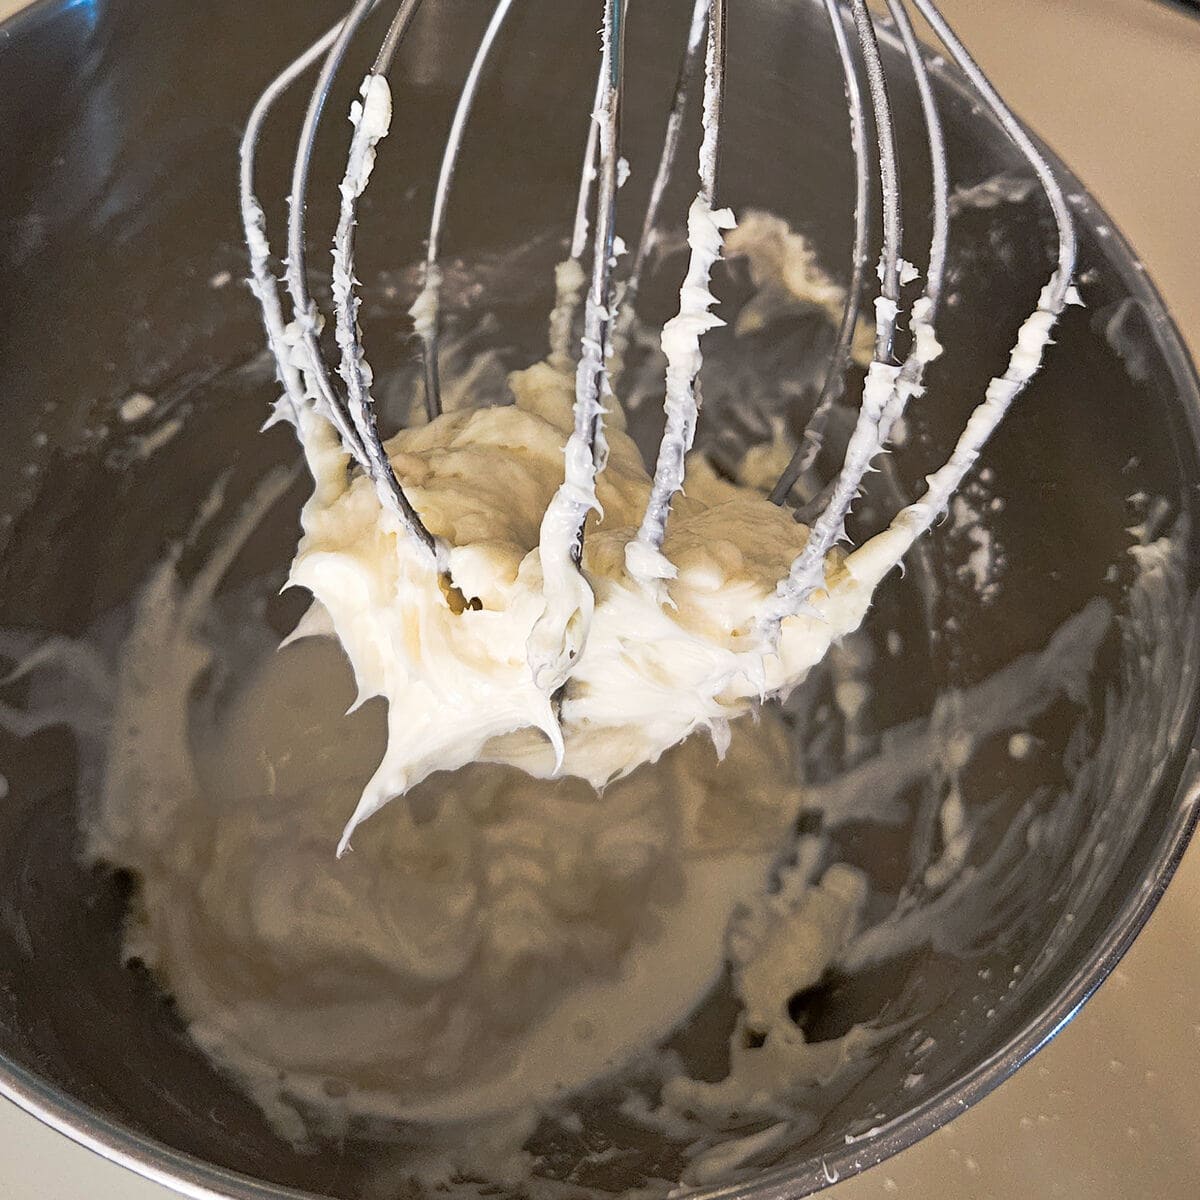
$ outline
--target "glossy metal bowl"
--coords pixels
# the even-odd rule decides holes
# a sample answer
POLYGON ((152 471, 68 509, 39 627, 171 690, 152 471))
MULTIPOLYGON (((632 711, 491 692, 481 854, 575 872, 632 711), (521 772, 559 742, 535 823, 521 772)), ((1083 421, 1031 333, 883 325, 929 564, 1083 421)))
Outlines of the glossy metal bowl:
MULTIPOLYGON (((874 970, 834 979, 809 1004, 808 1033, 819 1038, 884 1013, 911 1025, 826 1112, 804 1146, 713 1194, 799 1197, 893 1154, 946 1122, 999 1083, 1066 1024, 1127 949, 1164 890, 1197 818, 1196 724, 1200 410, 1195 376, 1179 338, 1136 257, 1064 167, 1081 230, 1085 309, 1069 313, 1048 367, 986 453, 1005 504, 987 520, 1008 561, 994 598, 962 585, 961 547, 943 530, 928 545, 941 600, 924 611, 899 580, 888 584, 876 615, 925 649, 878 678, 880 725, 926 717, 949 689, 969 686, 1049 638, 1068 616, 1099 595, 1123 615, 1104 645, 1086 697, 1053 711, 1037 732, 1046 751, 1023 776, 992 755, 977 788, 1010 798, 1000 817, 1045 794, 1048 819, 1018 857, 1020 904, 874 970), (1152 604, 1134 595, 1131 544, 1173 531, 1178 573, 1152 604), (1065 809, 1051 804, 1068 747, 1077 794, 1065 809)), ((225 469, 234 491, 295 451, 285 433, 256 434, 274 390, 247 292, 235 199, 235 154, 243 120, 263 83, 337 11, 319 0, 44 0, 0 28, 0 277, 4 278, 0 365, 0 628, 32 639, 76 634, 122 604, 225 469), (141 391, 157 399, 154 427, 119 418, 123 400, 141 391)), ((0 1092, 98 1152, 194 1197, 379 1197, 396 1171, 388 1146, 361 1136, 303 1155, 275 1136, 256 1108, 200 1056, 148 978, 119 964, 120 925, 129 882, 78 865, 77 811, 88 802, 73 740, 63 728, 0 737, 7 793, 0 807, 0 1092)), ((552 263, 570 206, 584 125, 594 23, 582 1, 532 0, 519 6, 471 128, 447 240, 465 284, 452 288, 452 321, 490 307, 513 360, 535 356, 548 294, 543 273, 502 292, 496 264, 535 234, 529 262, 552 263)), ((773 209, 809 233, 835 270, 849 243, 850 171, 840 85, 819 6, 808 0, 756 0, 731 27, 729 117, 721 184, 728 203, 773 209)), ((397 69, 397 120, 364 211, 366 334, 381 378, 412 367, 404 327, 441 138, 485 6, 446 0, 427 6, 397 69)), ((1037 195, 960 211, 943 339, 953 350, 935 369, 896 470, 909 486, 931 465, 1002 356, 1048 269, 1049 224, 1037 195)), ((935 65, 956 179, 967 185, 1022 171, 1019 159, 948 68, 935 65)), ((631 111, 660 115, 671 85, 684 2, 660 0, 631 25, 631 111)), ((932 840, 916 818, 900 826, 847 825, 836 834, 836 853, 865 867, 884 892, 924 865, 932 840)), ((895 84, 906 175, 918 196, 924 154, 909 86, 895 84)), ((283 198, 288 138, 281 120, 264 150, 262 195, 283 198)), ((633 213, 657 121, 630 119, 633 213)), ((258 551, 274 570, 285 564, 299 494, 258 551)), ((615 1192, 651 1173, 652 1145, 630 1175, 592 1181, 615 1192)), ((332 184, 313 205, 314 229, 328 227, 332 184)), ((333 119, 319 152, 335 156, 346 135, 333 119)), ((907 232, 917 247, 928 233, 918 211, 907 232)), ((20 709, 20 681, 5 685, 4 702, 20 709)), ((692 182, 681 179, 672 202, 681 213, 692 182)), ((991 837, 998 849, 1013 823, 1000 818, 991 837)))

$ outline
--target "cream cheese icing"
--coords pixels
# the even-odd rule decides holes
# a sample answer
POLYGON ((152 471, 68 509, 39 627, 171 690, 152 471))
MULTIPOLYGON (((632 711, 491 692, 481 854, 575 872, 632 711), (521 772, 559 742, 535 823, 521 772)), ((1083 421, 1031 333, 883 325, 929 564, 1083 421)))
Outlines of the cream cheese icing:
POLYGON ((538 541, 543 511, 559 484, 564 443, 571 432, 572 380, 545 363, 511 376, 512 404, 445 415, 425 426, 400 432, 386 447, 397 475, 427 527, 444 545, 452 593, 434 563, 382 507, 368 479, 347 476, 346 459, 330 426, 311 414, 301 428, 317 490, 303 512, 304 534, 290 576, 318 601, 295 636, 337 634, 355 670, 359 702, 382 695, 389 705, 387 749, 341 838, 343 851, 358 824, 432 773, 479 760, 515 765, 535 776, 574 775, 600 788, 702 728, 724 745, 729 721, 749 711, 762 696, 792 689, 835 641, 860 625, 879 579, 892 565, 875 540, 846 557, 836 550, 827 558, 828 582, 803 611, 784 620, 776 649, 757 633, 754 622, 807 539, 807 529, 756 492, 721 480, 701 459, 690 461, 687 494, 678 498, 663 550, 677 572, 666 583, 662 602, 625 571, 625 556, 645 508, 651 482, 617 407, 609 413, 608 464, 595 483, 599 509, 589 520, 583 547, 580 625, 587 625, 587 653, 579 656, 561 694, 550 693, 529 669, 528 647, 545 607, 538 541))
POLYGON ((320 1124, 332 1096, 336 1123, 356 1117, 457 1123, 494 1117, 574 1092, 654 1045, 688 1014, 722 969, 726 926, 733 907, 759 892, 799 800, 787 779, 788 747, 776 720, 741 727, 722 768, 708 740, 693 739, 599 795, 581 780, 539 781, 514 768, 477 765, 432 778, 356 839, 355 852, 339 863, 331 852, 342 813, 386 734, 378 705, 341 719, 354 686, 336 643, 318 638, 269 657, 226 707, 195 755, 192 788, 206 799, 162 821, 164 836, 153 842, 123 834, 118 857, 142 879, 127 948, 164 977, 204 1048, 250 1081, 261 1103, 286 1127, 287 1105, 301 1105, 320 1124))

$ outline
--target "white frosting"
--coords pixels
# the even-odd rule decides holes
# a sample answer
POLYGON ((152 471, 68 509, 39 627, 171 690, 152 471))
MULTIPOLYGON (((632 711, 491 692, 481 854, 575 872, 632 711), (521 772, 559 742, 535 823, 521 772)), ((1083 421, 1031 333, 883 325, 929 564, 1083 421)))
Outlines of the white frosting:
POLYGON ((755 1118, 777 1119, 791 1115, 806 1089, 832 1082, 852 1057, 860 1056, 880 1035, 857 1027, 843 1037, 810 1044, 787 1010, 790 998, 815 986, 856 933, 867 898, 867 881, 860 871, 841 865, 829 868, 817 886, 810 886, 803 871, 784 872, 779 891, 763 897, 740 913, 730 932, 730 952, 736 992, 742 1007, 729 1043, 730 1059, 727 1077, 714 1083, 677 1075, 665 1083, 662 1096, 663 1107, 714 1128, 742 1127, 755 1118))
POLYGON ((441 270, 434 264, 427 264, 423 287, 409 309, 409 315, 413 318, 413 332, 423 340, 432 339, 436 334, 439 320, 440 306, 441 270))
MULTIPOLYGON (((268 478, 228 532, 184 583, 177 546, 154 571, 131 614, 104 618, 82 643, 0 633, 0 644, 28 685, 28 712, 0 709, 0 721, 22 735, 66 721, 77 731, 82 794, 98 798, 84 817, 89 855, 129 869, 139 880, 125 946, 163 981, 197 1044, 246 1088, 282 1135, 302 1142, 315 1132, 407 1137, 395 1120, 417 1122, 423 1154, 402 1151, 405 1174, 450 1183, 457 1175, 514 1185, 537 1169, 523 1145, 543 1118, 582 1128, 566 1101, 601 1077, 621 1083, 624 1114, 686 1147, 682 1184, 705 1183, 805 1140, 828 1105, 861 1077, 895 1029, 856 1026, 840 1038, 811 1043, 787 1013, 790 997, 818 984, 829 967, 863 966, 930 940, 965 952, 1021 883, 1006 855, 980 869, 946 863, 945 891, 928 904, 904 906, 864 930, 865 879, 845 865, 820 869, 822 846, 790 837, 799 809, 822 811, 830 828, 846 820, 904 820, 904 795, 945 751, 945 732, 918 721, 887 734, 884 754, 820 788, 792 783, 790 735, 773 709, 733 727, 723 766, 706 738, 694 738, 599 794, 577 780, 542 781, 510 768, 477 765, 432 778, 359 832, 355 853, 337 862, 329 848, 386 736, 387 716, 378 702, 343 717, 355 684, 333 639, 311 638, 279 650, 244 592, 214 599, 243 544, 291 481, 284 472, 268 478), (739 1009, 724 1079, 691 1078, 677 1057, 648 1051, 685 1020, 719 977, 726 962, 739 1009), (795 862, 771 872, 776 853, 793 850, 795 862), (663 1088, 644 1083, 652 1063, 663 1088)), ((960 697, 953 759, 960 768, 995 731, 1022 726, 1061 693, 1080 698, 1112 612, 1098 600, 1063 626, 1043 652, 1028 655, 960 697)), ((949 802, 941 808, 947 839, 963 847, 974 837, 978 814, 949 802)), ((197 522, 211 521, 221 507, 218 488, 197 522)))
POLYGON ((389 133, 392 116, 392 99, 389 85, 383 75, 372 73, 365 77, 360 89, 361 100, 352 102, 349 120, 363 139, 364 149, 361 156, 355 155, 355 170, 346 184, 354 189, 356 195, 362 195, 374 166, 377 142, 389 133))
POLYGON ((558 264, 555 271, 556 301, 549 318, 550 361, 558 369, 569 370, 572 362, 571 345, 572 326, 579 301, 587 282, 582 266, 578 258, 571 257, 558 264))
POLYGON ((955 216, 968 209, 992 209, 1002 205, 1023 203, 1037 192, 1040 183, 1035 175, 1018 175, 1000 172, 974 185, 959 185, 955 187, 949 201, 950 216, 955 216))
MULTIPOLYGON (((316 415, 301 413, 300 430, 317 485, 292 577, 319 601, 302 632, 337 633, 354 665, 361 700, 383 695, 390 708, 388 749, 340 839, 343 852, 356 825, 433 772, 480 760, 513 763, 536 775, 574 774, 602 787, 706 725, 720 739, 726 723, 760 697, 792 689, 833 642, 860 624, 875 586, 942 510, 1008 406, 1037 370, 1060 306, 1054 280, 1022 329, 1006 376, 993 382, 948 464, 930 478, 930 492, 842 565, 833 555, 861 481, 922 386, 923 368, 940 354, 929 295, 912 305, 912 347, 903 368, 877 358, 868 367, 859 414, 832 494, 810 533, 760 498, 690 482, 700 509, 681 517, 680 548, 664 545, 668 514, 681 493, 697 419, 701 336, 716 324, 709 278, 733 214, 711 209, 716 89, 710 60, 701 159, 702 190, 689 213, 690 260, 676 315, 660 340, 667 366, 666 426, 652 482, 628 438, 610 447, 604 428, 610 326, 604 272, 594 265, 572 398, 565 393, 564 348, 582 275, 577 254, 558 271, 551 363, 516 375, 517 405, 436 420, 420 433, 402 432, 388 448, 391 472, 363 433, 376 481, 375 505, 316 415), (412 530, 388 483, 392 471, 436 548, 395 536, 412 530), (700 551, 703 561, 685 573, 681 552, 700 551), (491 532, 486 499, 500 532, 491 532), (547 457, 547 434, 558 442, 547 457)), ((361 430, 369 404, 370 373, 358 347, 347 212, 369 177, 375 142, 387 132, 391 104, 385 82, 370 76, 351 117, 356 126, 335 249, 334 288, 350 411, 361 430)), ((812 277, 816 261, 804 242, 770 222, 745 244, 764 278, 812 277)), ((593 120, 601 161, 611 161, 616 99, 605 87, 593 120)), ((412 311, 423 329, 435 324, 436 273, 430 275, 412 311)), ((895 326, 897 303, 880 297, 875 318, 881 331, 895 326)), ((905 283, 916 276, 910 264, 900 263, 905 283)), ((815 280, 832 301, 833 284, 815 280)), ((607 243, 602 223, 595 253, 607 243)))
POLYGON ((681 288, 679 313, 665 324, 660 343, 667 362, 665 407, 666 422, 651 490, 637 538, 626 547, 626 567, 631 575, 646 585, 656 584, 655 594, 662 598, 661 580, 675 577, 676 568, 661 552, 671 502, 683 486, 686 460, 693 444, 698 414, 696 387, 702 360, 700 343, 704 333, 725 323, 710 311, 716 300, 709 289, 711 270, 720 257, 723 231, 736 225, 730 209, 714 210, 702 193, 694 200, 688 215, 688 239, 691 250, 689 266, 681 288))
MULTIPOLYGON (((695 1008, 723 971, 730 914, 761 892, 799 810, 788 733, 772 711, 737 727, 721 764, 708 738, 693 739, 599 795, 581 780, 543 781, 511 768, 476 765, 431 779, 359 834, 355 853, 340 862, 329 851, 366 767, 382 751, 388 717, 378 703, 344 716, 356 686, 339 647, 329 638, 306 639, 277 651, 244 600, 230 609, 249 625, 235 630, 213 598, 242 545, 291 481, 283 474, 268 479, 188 586, 179 578, 177 546, 154 571, 137 601, 111 673, 90 643, 52 642, 21 662, 20 675, 71 672, 63 689, 35 690, 26 732, 67 718, 81 735, 81 760, 90 773, 98 738, 104 753, 85 827, 88 855, 131 870, 139 881, 124 948, 164 981, 199 1046, 243 1083, 283 1135, 303 1141, 313 1130, 342 1135, 356 1119, 480 1126, 500 1120, 509 1152, 530 1132, 526 1112, 552 1105, 650 1050, 695 1008)), ((770 985, 760 966, 754 996, 770 985)))
MULTIPOLYGON (((733 328, 740 337, 759 331, 781 316, 812 308, 821 309, 835 329, 840 324, 846 297, 845 288, 834 280, 821 266, 816 250, 803 234, 792 229, 784 219, 764 211, 751 209, 740 214, 737 225, 725 238, 726 255, 732 260, 744 260, 756 290, 737 315, 733 328)), ((872 322, 860 318, 855 330, 852 346, 852 358, 864 367, 873 358, 875 334, 872 322)))
MULTIPOLYGON (((387 448, 396 477, 437 547, 436 561, 408 532, 392 492, 377 483, 374 499, 360 477, 348 478, 345 457, 318 417, 303 413, 299 429, 317 485, 292 577, 319 602, 298 633, 336 633, 355 668, 361 698, 386 697, 390 711, 388 748, 343 834, 340 852, 357 825, 433 772, 483 760, 515 764, 535 775, 574 774, 602 787, 704 726, 723 739, 726 723, 764 695, 792 689, 833 642, 860 624, 878 580, 900 559, 869 543, 845 564, 832 555, 861 476, 920 387, 921 367, 940 352, 927 300, 914 306, 914 349, 904 369, 872 361, 844 470, 812 534, 760 497, 723 486, 704 467, 691 467, 688 503, 681 496, 696 419, 701 336, 716 324, 709 278, 733 214, 713 209, 703 188, 689 214, 690 259, 677 316, 663 329, 667 421, 653 482, 647 479, 637 450, 620 431, 620 408, 608 415, 618 434, 611 447, 603 429, 609 313, 601 308, 594 277, 572 398, 563 369, 574 307, 584 277, 576 255, 558 269, 551 362, 514 376, 515 406, 439 418, 420 432, 404 431, 387 448), (677 499, 679 527, 664 546, 668 512, 677 499)), ((764 280, 814 288, 831 304, 837 288, 819 272, 807 243, 759 214, 741 247, 764 280)), ((340 227, 334 264, 343 368, 356 421, 367 410, 371 376, 353 335, 356 312, 347 229, 340 227)), ((370 77, 352 114, 356 130, 342 208, 361 192, 391 112, 385 84, 370 77)), ((715 146, 711 62, 700 175, 710 188, 715 146)), ((436 276, 428 278, 412 312, 422 328, 435 321, 436 276)), ((594 127, 601 152, 612 135, 611 102, 596 109, 594 127)))
POLYGON ((454 592, 448 603, 444 582, 426 554, 383 512, 369 480, 348 476, 334 432, 314 418, 303 435, 317 487, 302 517, 305 531, 290 577, 319 601, 297 635, 336 633, 354 667, 361 701, 381 695, 389 704, 387 750, 346 828, 342 849, 357 824, 434 772, 480 760, 509 763, 541 777, 563 772, 603 787, 703 727, 722 737, 729 720, 749 710, 760 696, 793 688, 834 641, 860 624, 880 575, 882 557, 870 544, 847 559, 831 558, 827 591, 814 597, 812 611, 786 620, 776 650, 755 634, 756 615, 807 538, 806 528, 758 494, 720 481, 701 461, 690 464, 688 494, 678 498, 664 549, 676 569, 661 604, 624 570, 626 550, 645 507, 651 485, 635 445, 622 429, 620 409, 610 412, 609 464, 595 485, 599 510, 589 522, 582 565, 546 583, 538 548, 571 424, 572 387, 568 377, 543 363, 511 377, 514 405, 444 415, 428 425, 402 432, 387 445, 397 475, 429 531, 445 543, 454 592), (529 667, 530 647, 549 604, 575 605, 578 623, 590 623, 586 652, 573 660, 566 690, 557 699, 529 667))
MULTIPOLYGON (((200 1045, 242 1077, 281 1126, 289 1104, 329 1131, 353 1117, 460 1123, 499 1116, 576 1091, 653 1046, 690 1012, 722 970, 726 926, 736 902, 762 889, 767 868, 799 801, 786 779, 788 751, 776 722, 745 726, 720 769, 712 746, 696 739, 599 797, 583 782, 546 783, 512 769, 476 766, 431 780, 356 838, 356 852, 340 863, 329 852, 345 810, 384 737, 383 714, 374 705, 348 721, 341 716, 353 686, 335 643, 322 639, 286 648, 247 679, 188 761, 170 744, 172 772, 155 775, 183 790, 155 805, 156 832, 149 838, 127 799, 110 801, 92 839, 104 855, 136 871, 142 884, 127 947, 166 978, 200 1045)), ((160 696, 141 695, 142 718, 160 696)))

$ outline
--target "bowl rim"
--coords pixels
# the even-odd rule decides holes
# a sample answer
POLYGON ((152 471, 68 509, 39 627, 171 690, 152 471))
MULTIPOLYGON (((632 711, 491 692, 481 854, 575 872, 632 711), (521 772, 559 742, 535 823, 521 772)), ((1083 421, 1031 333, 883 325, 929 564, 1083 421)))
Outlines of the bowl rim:
MULTIPOLYGON (((988 1058, 919 1106, 836 1152, 784 1167, 769 1168, 753 1179, 687 1193, 696 1200, 797 1200, 886 1161, 950 1122, 1000 1085, 1064 1029, 1119 963, 1148 921, 1181 862, 1200 819, 1200 695, 1191 688, 1190 743, 1175 750, 1177 767, 1173 817, 1154 848, 1154 869, 1130 895, 1090 949, 1089 966, 1061 988, 1045 1008, 988 1058)), ((0 1053, 0 1095, 53 1129, 109 1161, 194 1200, 329 1200, 318 1194, 264 1181, 221 1167, 150 1138, 72 1098, 0 1053)), ((1031 133, 1068 195, 1078 221, 1094 230, 1106 226, 1104 259, 1153 319, 1149 324, 1153 342, 1174 383, 1194 447, 1200 454, 1200 380, 1188 349, 1161 296, 1126 237, 1076 175, 1052 149, 1031 133)), ((0 23, 0 34, 11 36, 94 0, 35 0, 0 23)), ((929 68, 941 87, 969 100, 972 94, 959 74, 932 47, 922 46, 929 68)), ((899 40, 884 18, 879 37, 897 47, 899 40)))

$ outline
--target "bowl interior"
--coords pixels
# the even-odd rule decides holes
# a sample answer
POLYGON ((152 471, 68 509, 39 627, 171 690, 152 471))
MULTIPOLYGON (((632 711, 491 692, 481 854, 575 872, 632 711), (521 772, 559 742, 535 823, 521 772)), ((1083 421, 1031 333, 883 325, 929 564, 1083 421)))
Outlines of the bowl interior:
MULTIPOLYGON (((970 568, 970 525, 951 521, 928 541, 922 571, 936 584, 930 600, 911 579, 888 581, 870 622, 873 727, 919 733, 931 748, 898 817, 831 822, 829 855, 870 873, 884 921, 903 919, 902 897, 938 914, 934 934, 830 975, 804 1005, 807 1036, 832 1039, 860 1020, 903 1026, 846 1086, 821 1098, 813 1131, 736 1179, 805 1194, 912 1141, 1012 1071, 1101 980, 1154 904, 1195 818, 1184 766, 1196 724, 1197 393, 1186 355, 1133 255, 1071 179, 1081 229, 1084 308, 1069 311, 1045 370, 989 447, 970 502, 1003 566, 984 590, 970 568), (1014 663, 1041 689, 1035 715, 1018 726, 995 718, 962 780, 964 804, 987 817, 971 853, 971 887, 917 887, 944 850, 939 750, 964 696, 984 714, 1005 701, 985 684, 1014 663), (1032 753, 1013 753, 1012 733, 1031 734, 1032 753), (889 654, 889 630, 910 649, 889 654)), ((276 390, 247 290, 236 202, 236 148, 245 116, 264 82, 338 13, 337 4, 232 0, 41 3, 12 23, 0 53, 0 155, 9 167, 0 205, 3 403, 0 407, 0 652, 13 664, 50 638, 80 639, 126 605, 170 542, 182 536, 221 472, 234 499, 269 467, 296 458, 286 432, 257 433, 276 390), (122 404, 139 392, 156 399, 152 420, 123 420, 122 404)), ((95 764, 63 724, 28 729, 10 715, 0 721, 5 794, 0 823, 0 1087, 86 1137, 184 1184, 230 1195, 392 1196, 406 1177, 396 1141, 362 1135, 298 1153, 198 1051, 149 976, 121 966, 121 927, 131 881, 79 865, 78 821, 95 764)), ((534 0, 516 10, 481 90, 447 227, 451 323, 484 326, 480 342, 515 367, 542 355, 552 266, 567 231, 588 107, 595 22, 586 6, 534 0)), ((1048 271, 1052 226, 1017 154, 946 68, 934 73, 958 183, 944 345, 889 478, 907 494, 939 459, 1006 352, 1048 271)), ((812 239, 829 270, 841 274, 850 238, 851 170, 841 83, 819 5, 802 0, 760 0, 730 26, 729 97, 720 184, 722 203, 781 214, 812 239)), ((484 16, 476 4, 426 5, 394 71, 397 117, 362 212, 363 323, 386 414, 416 367, 407 321, 444 131, 484 16)), ((664 0, 631 15, 627 139, 633 174, 621 200, 631 243, 651 175, 689 4, 664 0)), ((541 1177, 568 1190, 597 1144, 625 1151, 586 1185, 617 1192, 678 1171, 679 1148, 614 1125, 610 1096, 585 1101, 579 1142, 540 1130, 541 1177)), ((798 383, 759 412, 800 422, 811 399, 814 325, 801 313, 744 344, 722 330, 713 351, 798 383)), ((886 38, 909 206, 908 247, 919 264, 928 237, 926 155, 910 83, 886 38)), ((297 483, 234 569, 234 581, 285 569, 304 488, 297 483)), ((263 146, 260 191, 278 228, 299 95, 288 97, 263 146)), ((716 458, 763 434, 769 421, 737 424, 737 387, 712 388, 700 441, 716 458)), ((329 230, 345 124, 331 115, 319 143, 313 245, 329 230)), ((678 258, 667 254, 641 302, 650 323, 669 315, 678 258)), ((729 1017, 709 1005, 677 1040, 720 1045, 729 1017)), ((667 201, 678 226, 695 183, 681 170, 667 201)), ((6 682, 5 713, 22 711, 25 680, 6 682)), ((832 777, 855 765, 842 744, 822 768, 832 777)), ((880 491, 859 516, 864 529, 888 502, 880 491)), ((654 435, 654 413, 643 410, 638 433, 654 435)), ((346 111, 348 85, 329 110, 346 111)))

